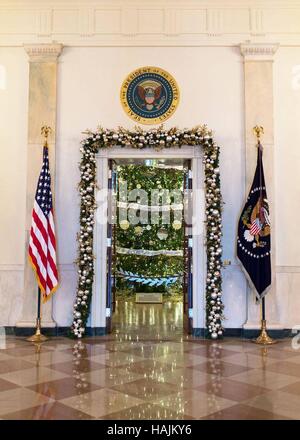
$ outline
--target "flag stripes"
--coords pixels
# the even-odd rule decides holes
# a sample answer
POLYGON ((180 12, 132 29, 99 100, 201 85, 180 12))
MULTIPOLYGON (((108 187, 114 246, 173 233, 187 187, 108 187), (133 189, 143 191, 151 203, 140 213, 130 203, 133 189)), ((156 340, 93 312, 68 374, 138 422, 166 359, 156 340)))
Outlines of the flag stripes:
POLYGON ((42 291, 44 303, 58 287, 58 275, 56 259, 56 248, 55 227, 54 225, 51 186, 51 179, 49 167, 48 148, 44 146, 43 157, 43 166, 39 177, 32 214, 32 221, 30 233, 28 254, 31 263, 36 274, 38 285, 42 291))

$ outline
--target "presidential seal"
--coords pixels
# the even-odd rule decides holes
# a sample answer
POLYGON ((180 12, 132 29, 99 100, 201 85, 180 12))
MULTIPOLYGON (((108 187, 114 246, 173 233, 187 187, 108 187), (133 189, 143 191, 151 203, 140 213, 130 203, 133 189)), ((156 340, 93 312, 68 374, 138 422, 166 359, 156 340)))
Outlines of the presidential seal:
POLYGON ((146 124, 155 124, 162 123, 173 115, 179 103, 179 88, 174 78, 169 73, 162 69, 157 67, 142 67, 130 73, 124 81, 121 88, 120 97, 123 108, 127 115, 137 123, 146 124))

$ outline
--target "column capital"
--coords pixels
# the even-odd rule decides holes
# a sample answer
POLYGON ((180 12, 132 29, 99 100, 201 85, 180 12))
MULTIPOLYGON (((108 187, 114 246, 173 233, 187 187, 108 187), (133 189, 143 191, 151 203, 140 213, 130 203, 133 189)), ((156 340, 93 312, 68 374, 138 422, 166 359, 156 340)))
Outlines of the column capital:
POLYGON ((273 61, 273 58, 279 46, 279 43, 262 43, 246 42, 241 44, 240 45, 240 49, 245 61, 273 61))
POLYGON ((24 45, 24 48, 29 57, 29 62, 56 62, 61 53, 63 48, 63 44, 54 43, 56 44, 28 44, 24 45))

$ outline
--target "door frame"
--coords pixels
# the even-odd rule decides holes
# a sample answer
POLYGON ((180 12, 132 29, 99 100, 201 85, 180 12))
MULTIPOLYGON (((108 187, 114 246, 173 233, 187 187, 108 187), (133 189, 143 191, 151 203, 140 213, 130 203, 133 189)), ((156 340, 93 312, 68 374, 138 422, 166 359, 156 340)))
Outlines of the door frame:
POLYGON ((118 159, 122 158, 133 159, 161 159, 165 158, 184 159, 191 159, 193 186, 193 195, 192 199, 193 219, 192 235, 193 239, 192 246, 193 296, 192 301, 193 307, 189 312, 192 324, 192 334, 202 333, 205 326, 206 318, 205 314, 206 308, 205 290, 206 284, 206 260, 205 239, 206 235, 205 220, 205 206, 203 152, 201 146, 184 146, 180 148, 165 148, 158 151, 150 149, 137 149, 118 147, 100 150, 96 155, 97 165, 97 182, 99 190, 96 195, 97 208, 95 213, 94 234, 94 240, 93 244, 95 259, 95 271, 90 319, 90 326, 95 329, 97 334, 106 333, 106 321, 110 314, 106 307, 107 279, 107 248, 110 244, 107 238, 107 219, 109 167, 108 163, 109 159, 118 159))

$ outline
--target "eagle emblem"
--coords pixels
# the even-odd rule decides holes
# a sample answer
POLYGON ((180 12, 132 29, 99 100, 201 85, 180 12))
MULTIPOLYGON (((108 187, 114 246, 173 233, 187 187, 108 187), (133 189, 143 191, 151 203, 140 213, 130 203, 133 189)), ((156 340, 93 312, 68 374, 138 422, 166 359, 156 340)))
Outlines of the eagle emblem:
POLYGON ((164 123, 166 119, 170 118, 176 110, 179 102, 179 87, 174 77, 168 72, 158 67, 150 66, 145 66, 135 70, 128 75, 123 82, 120 92, 120 97, 123 108, 127 115, 137 123, 148 124, 153 124, 164 123))
POLYGON ((149 111, 157 110, 161 108, 165 101, 165 96, 162 96, 162 85, 156 82, 152 81, 144 81, 137 85, 138 95, 141 101, 140 104, 141 107, 149 111))
POLYGON ((259 198, 253 209, 251 205, 247 208, 242 217, 242 221, 246 229, 244 232, 244 237, 247 242, 253 242, 253 247, 264 247, 267 243, 262 239, 270 234, 270 226, 269 209, 268 200, 265 198, 259 198))

